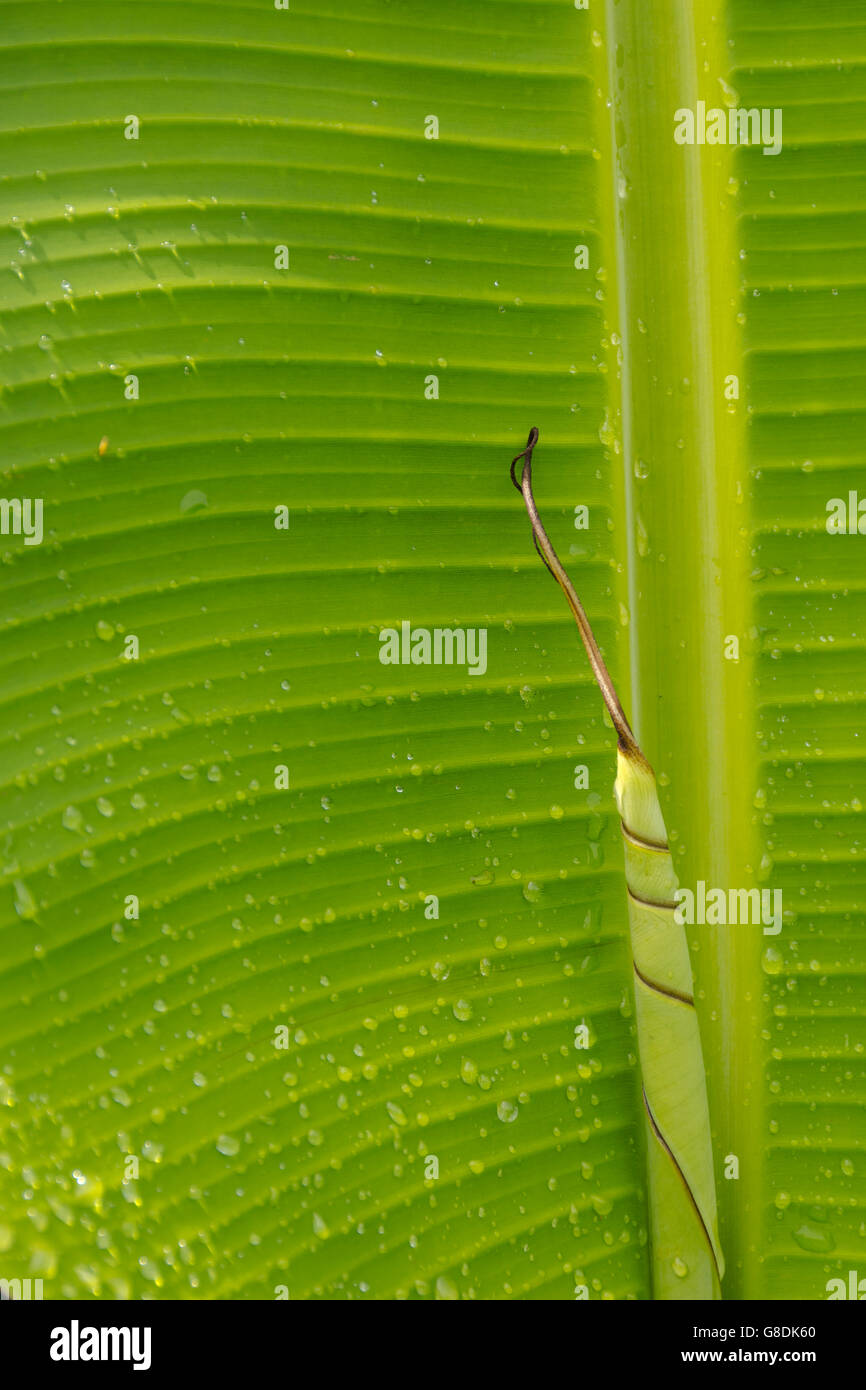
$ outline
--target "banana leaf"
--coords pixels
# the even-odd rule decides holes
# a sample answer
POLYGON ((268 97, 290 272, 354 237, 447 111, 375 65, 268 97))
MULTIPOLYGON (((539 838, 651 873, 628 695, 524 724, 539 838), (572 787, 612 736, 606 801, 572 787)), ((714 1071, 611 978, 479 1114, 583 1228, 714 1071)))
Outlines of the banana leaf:
POLYGON ((37 4, 0 6, 0 427, 3 449, 0 992, 0 1278, 43 1280, 45 1298, 643 1299, 681 1296, 689 1278, 658 1282, 658 1242, 677 1210, 653 1194, 620 820, 612 788, 617 743, 560 597, 533 552, 506 467, 536 423, 545 444, 537 499, 655 778, 679 885, 782 891, 781 927, 687 927, 702 1048, 726 1298, 821 1298, 863 1255, 866 948, 860 737, 866 681, 858 536, 827 531, 827 503, 858 489, 863 439, 863 17, 846 0, 691 0, 578 7, 567 0, 349 0, 37 4), (783 149, 675 143, 674 112, 709 107, 784 110, 783 149), (411 661, 412 633, 473 633, 476 661, 411 661), (408 624, 410 662, 381 660, 389 636, 408 624))

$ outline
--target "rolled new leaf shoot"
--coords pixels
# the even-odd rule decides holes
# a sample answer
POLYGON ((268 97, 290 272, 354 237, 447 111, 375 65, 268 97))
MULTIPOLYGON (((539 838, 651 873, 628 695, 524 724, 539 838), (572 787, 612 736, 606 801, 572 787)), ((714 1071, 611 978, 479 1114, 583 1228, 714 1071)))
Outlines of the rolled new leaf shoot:
POLYGON ((525 449, 512 461, 511 479, 522 494, 531 522, 536 549, 562 590, 574 616, 594 674, 618 737, 615 795, 622 827, 628 912, 634 976, 635 1010, 645 1123, 652 1272, 655 1299, 719 1299, 724 1264, 718 1237, 716 1200, 705 1074, 685 929, 675 918, 676 878, 652 769, 637 744, 577 593, 556 554, 540 520, 532 490, 532 457, 539 433, 533 427, 525 449), (516 464, 523 463, 519 482, 515 473, 516 464))

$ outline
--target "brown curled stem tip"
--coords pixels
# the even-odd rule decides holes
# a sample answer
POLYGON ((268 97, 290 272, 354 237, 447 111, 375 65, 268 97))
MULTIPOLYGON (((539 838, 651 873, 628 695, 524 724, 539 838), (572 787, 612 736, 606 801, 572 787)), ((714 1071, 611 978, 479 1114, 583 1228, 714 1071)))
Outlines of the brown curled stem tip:
POLYGON ((531 524, 536 549, 563 592, 575 619, 596 680, 618 736, 620 748, 624 754, 645 761, 625 715, 582 604, 543 527, 532 491, 531 475, 532 455, 539 436, 538 429, 534 427, 530 430, 526 446, 513 460, 511 466, 511 477, 515 487, 522 493, 531 524), (523 465, 520 483, 516 479, 515 466, 522 461, 523 465))

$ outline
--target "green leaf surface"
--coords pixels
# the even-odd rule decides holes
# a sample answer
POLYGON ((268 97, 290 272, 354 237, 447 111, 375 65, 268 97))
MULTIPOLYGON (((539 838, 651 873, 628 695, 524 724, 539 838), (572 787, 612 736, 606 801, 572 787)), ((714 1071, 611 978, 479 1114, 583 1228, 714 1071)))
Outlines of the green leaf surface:
POLYGON ((865 938, 860 746, 866 669, 858 537, 827 535, 825 501, 856 487, 862 461, 865 19, 851 3, 637 3, 578 10, 567 0, 322 0, 72 4, 0 2, 0 418, 4 497, 44 499, 43 544, 3 534, 0 980, 0 1277, 44 1278, 46 1298, 575 1298, 650 1298, 646 1169, 613 737, 560 596, 537 559, 507 466, 533 424, 543 431, 536 485, 542 510, 658 776, 678 880, 783 889, 784 931, 694 928, 693 961, 708 1082, 727 1297, 823 1298, 826 1280, 862 1262, 865 938), (785 108, 784 152, 676 147, 672 111, 700 97, 724 103, 722 80, 742 104, 785 108), (401 626, 487 630, 487 667, 381 664, 379 634, 401 626), (721 392, 728 372, 741 378, 734 409, 721 392), (740 636, 740 662, 723 659, 729 633, 740 636))
POLYGON ((618 488, 603 434, 613 370, 600 269, 605 169, 592 155, 602 116, 587 17, 531 4, 389 8, 221 6, 173 5, 7 7, 5 168, 7 340, 3 426, 11 479, 45 501, 45 544, 9 543, 4 636, 6 873, 2 1026, 9 1097, 4 1213, 9 1270, 44 1275, 62 1295, 305 1296, 572 1297, 577 1274, 616 1296, 647 1292, 646 1220, 610 733, 575 653, 568 619, 537 570, 507 479, 507 453, 533 411, 547 423, 546 500, 574 536, 572 559, 607 644, 620 624, 611 520, 618 488), (382 665, 378 630, 402 623, 488 629, 488 669, 382 665), (591 246, 593 271, 574 270, 575 243, 591 246), (599 1041, 582 1054, 573 1045, 582 1021, 599 1041), (573 530, 576 504, 591 507, 592 530, 573 530), (139 637, 140 661, 122 660, 126 634, 139 637), (123 139, 126 114, 140 115, 139 141, 123 139), (423 139, 427 113, 439 115, 441 140, 423 139), (274 270, 275 245, 290 246, 290 270, 274 270), (140 921, 124 920, 127 894, 140 895, 140 921), (589 768, 590 792, 573 789, 576 764, 589 768), (290 530, 274 530, 277 505, 290 506, 290 530), (139 376, 139 400, 123 398, 127 373, 139 376), (125 1181, 125 1157, 139 1156, 139 1179, 125 1181), (274 789, 276 766, 289 767, 289 790, 274 789), (429 375, 439 376, 439 400, 424 399, 429 375))
POLYGON ((866 675, 858 537, 827 535, 827 500, 856 486, 862 460, 863 353, 853 305, 866 270, 862 183, 863 112, 855 119, 864 18, 856 6, 734 2, 726 6, 619 6, 623 82, 617 89, 621 175, 628 189, 619 220, 628 362, 626 451, 632 462, 630 589, 636 645, 633 710, 644 748, 657 770, 680 883, 781 890, 783 925, 776 936, 746 926, 694 927, 692 945, 713 1125, 726 1298, 825 1299, 827 1281, 863 1264, 866 1179, 858 1154, 863 1144, 866 937, 859 742, 866 675), (709 107, 783 108, 784 146, 779 156, 731 146, 677 147, 670 138, 670 111, 702 101, 709 107), (729 373, 740 378, 739 401, 724 395, 729 373), (725 659, 729 636, 739 638, 739 661, 725 659))

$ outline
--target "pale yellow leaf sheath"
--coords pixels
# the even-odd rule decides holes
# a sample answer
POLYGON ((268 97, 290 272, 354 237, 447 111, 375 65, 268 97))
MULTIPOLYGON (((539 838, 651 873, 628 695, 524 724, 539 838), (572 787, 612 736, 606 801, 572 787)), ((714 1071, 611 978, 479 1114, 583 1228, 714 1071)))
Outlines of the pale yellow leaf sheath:
POLYGON ((719 1299, 724 1265, 718 1237, 715 1187, 705 1075, 685 927, 675 920, 676 879, 652 768, 641 753, 624 713, 578 597, 541 524, 532 493, 530 463, 539 432, 532 430, 525 450, 512 462, 512 480, 522 493, 531 520, 536 548, 562 589, 574 615, 594 673, 619 737, 615 794, 622 827, 638 1043, 645 1124, 653 1290, 656 1299, 719 1299), (520 483, 514 475, 515 464, 524 463, 520 483))

